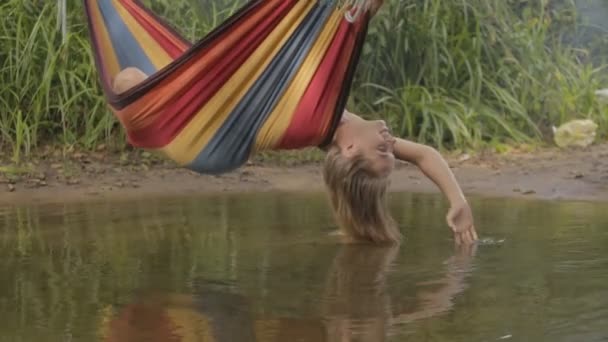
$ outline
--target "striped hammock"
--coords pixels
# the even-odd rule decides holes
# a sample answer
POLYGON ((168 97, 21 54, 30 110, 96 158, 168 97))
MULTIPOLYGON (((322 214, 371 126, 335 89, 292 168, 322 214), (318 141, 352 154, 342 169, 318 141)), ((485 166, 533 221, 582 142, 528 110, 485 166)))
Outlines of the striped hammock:
POLYGON ((366 32, 369 18, 365 1, 357 0, 350 4, 333 0, 252 0, 202 39, 192 45, 137 0, 84 0, 94 56, 108 104, 126 132, 129 143, 136 147, 159 152, 181 166, 200 173, 219 173, 232 170, 244 164, 253 153, 264 150, 293 149, 328 144, 341 118, 366 32), (151 77, 121 94, 114 93, 111 86, 115 76, 127 67, 136 67, 151 77))

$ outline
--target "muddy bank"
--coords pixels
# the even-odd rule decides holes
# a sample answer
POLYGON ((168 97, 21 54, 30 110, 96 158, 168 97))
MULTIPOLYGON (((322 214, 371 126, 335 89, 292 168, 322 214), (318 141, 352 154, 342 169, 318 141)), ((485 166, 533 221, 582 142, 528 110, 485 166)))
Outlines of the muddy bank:
MULTIPOLYGON (((0 205, 74 201, 143 198, 157 196, 195 195, 222 192, 277 191, 323 191, 319 162, 314 161, 305 163, 255 162, 237 171, 219 176, 200 175, 178 168, 171 164, 145 154, 137 153, 118 155, 101 151, 96 153, 73 153, 68 157, 41 156, 25 167, 18 168, 3 166, 0 170, 0 205)), ((512 197, 557 200, 577 200, 608 201, 608 143, 581 150, 561 151, 553 148, 532 152, 514 151, 506 155, 482 154, 476 156, 460 155, 446 156, 466 194, 497 197, 512 197)), ((392 191, 437 193, 438 189, 414 166, 401 162, 392 178, 392 191)))

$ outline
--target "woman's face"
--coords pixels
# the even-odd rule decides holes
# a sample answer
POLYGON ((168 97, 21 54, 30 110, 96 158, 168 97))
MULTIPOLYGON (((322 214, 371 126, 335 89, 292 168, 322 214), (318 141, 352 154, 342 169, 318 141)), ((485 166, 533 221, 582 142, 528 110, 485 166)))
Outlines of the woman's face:
POLYGON ((367 161, 370 166, 370 171, 379 176, 388 176, 394 168, 395 156, 394 158, 393 150, 395 139, 391 134, 384 120, 367 121, 356 116, 342 122, 338 128, 335 135, 335 142, 340 148, 342 152, 347 158, 351 158, 360 155, 367 161))

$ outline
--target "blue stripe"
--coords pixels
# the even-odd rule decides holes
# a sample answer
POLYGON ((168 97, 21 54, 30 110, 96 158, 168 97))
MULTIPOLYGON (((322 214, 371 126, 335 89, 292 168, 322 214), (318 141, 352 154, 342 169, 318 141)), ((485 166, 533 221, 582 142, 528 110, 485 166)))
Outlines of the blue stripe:
POLYGON ((128 28, 117 11, 112 4, 110 0, 98 0, 97 2, 106 28, 109 34, 111 42, 117 57, 121 70, 130 67, 137 67, 148 75, 154 74, 157 70, 146 55, 139 43, 128 28))
POLYGON ((187 168, 200 173, 220 173, 232 170, 244 164, 249 157, 258 132, 279 101, 310 51, 334 9, 334 7, 328 4, 321 5, 317 4, 300 25, 243 98, 204 149, 187 168))

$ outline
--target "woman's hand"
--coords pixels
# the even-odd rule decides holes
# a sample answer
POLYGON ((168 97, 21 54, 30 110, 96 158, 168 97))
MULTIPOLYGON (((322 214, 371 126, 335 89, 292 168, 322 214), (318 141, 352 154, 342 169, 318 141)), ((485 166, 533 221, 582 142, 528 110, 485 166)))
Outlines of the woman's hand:
POLYGON ((461 245, 462 243, 471 244, 479 239, 475 230, 473 216, 469 204, 465 201, 460 201, 450 207, 446 218, 447 224, 453 231, 455 235, 455 240, 457 245, 461 245))
POLYGON ((384 3, 384 0, 370 0, 369 9, 371 15, 374 16, 384 3))

